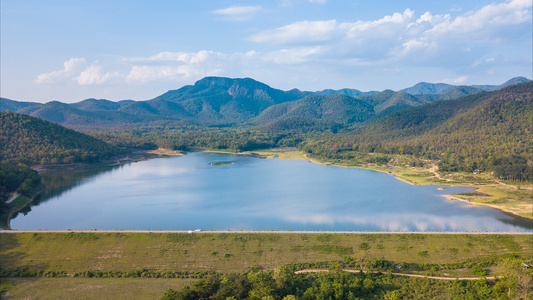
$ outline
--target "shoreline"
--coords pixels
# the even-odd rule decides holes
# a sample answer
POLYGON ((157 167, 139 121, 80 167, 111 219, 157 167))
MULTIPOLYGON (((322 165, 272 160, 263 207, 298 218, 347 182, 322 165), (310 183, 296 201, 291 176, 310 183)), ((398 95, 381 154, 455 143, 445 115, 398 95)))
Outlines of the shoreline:
MULTIPOLYGON (((10 222, 14 215, 18 213, 33 202, 37 196, 41 194, 46 188, 46 185, 45 187, 43 183, 42 185, 43 187, 38 191, 34 193, 31 197, 32 198, 28 197, 28 201, 27 201, 20 207, 14 210, 10 210, 6 220, 6 225, 9 231, 12 230, 10 226, 10 222)), ((13 201, 24 195, 18 195, 15 199, 14 197, 13 201)), ((4 231, 5 230, 0 230, 0 231, 4 231)))
POLYGON ((523 218, 529 221, 533 221, 533 218, 529 218, 524 216, 518 215, 517 213, 505 208, 491 204, 475 202, 469 201, 470 200, 460 198, 455 195, 451 195, 447 194, 448 195, 441 195, 450 201, 460 201, 466 203, 467 203, 471 206, 480 206, 489 207, 500 211, 505 214, 511 215, 517 217, 523 218))
MULTIPOLYGON (((394 178, 410 185, 429 185, 431 184, 416 183, 400 177, 401 175, 363 166, 345 166, 337 164, 333 164, 328 162, 323 162, 307 157, 307 155, 297 150, 281 151, 277 152, 272 150, 256 151, 259 153, 255 153, 251 151, 241 152, 241 153, 226 151, 206 150, 196 149, 202 152, 236 155, 254 156, 258 154, 264 158, 271 159, 275 158, 282 159, 297 159, 304 160, 327 167, 331 166, 338 167, 353 168, 369 170, 383 173, 394 177, 394 178), (287 152, 292 152, 292 154, 298 154, 295 156, 291 155, 287 155, 287 152), (266 152, 269 154, 260 154, 266 152)), ((448 194, 444 195, 441 195, 452 201, 457 200, 468 203, 472 206, 484 206, 492 208, 519 218, 523 218, 529 221, 533 221, 533 217, 523 216, 515 212, 504 207, 492 204, 487 204, 478 202, 474 202, 458 198, 448 194)), ((481 187, 471 183, 456 184, 444 183, 435 183, 435 185, 442 185, 464 187, 478 189, 481 187)), ((509 184, 505 186, 512 187, 509 184)))
MULTIPOLYGON (((251 151, 241 152, 224 151, 208 149, 193 149, 189 152, 199 152, 249 156, 254 157, 260 157, 268 159, 296 159, 305 160, 309 162, 314 163, 327 167, 331 166, 338 167, 364 169, 383 173, 394 177, 394 178, 410 185, 429 185, 413 182, 400 177, 401 175, 373 168, 362 166, 346 166, 319 161, 308 157, 305 153, 295 149, 289 149, 285 151, 260 150, 256 152, 251 151)), ((98 167, 121 165, 148 160, 155 158, 161 158, 186 155, 187 152, 170 150, 168 149, 160 148, 156 150, 144 150, 134 152, 135 156, 130 159, 128 154, 125 158, 121 158, 110 161, 94 164, 69 165, 56 168, 48 168, 36 169, 40 172, 44 172, 73 169, 71 170, 82 169, 86 169, 98 167)), ((503 207, 495 205, 469 201, 455 197, 451 195, 441 195, 451 201, 457 200, 468 203, 472 206, 484 206, 492 208, 515 217, 522 218, 529 221, 533 221, 533 217, 523 216, 515 212, 503 207)), ((444 185, 453 186, 468 187, 478 189, 480 187, 470 183, 458 184, 434 183, 444 185)))

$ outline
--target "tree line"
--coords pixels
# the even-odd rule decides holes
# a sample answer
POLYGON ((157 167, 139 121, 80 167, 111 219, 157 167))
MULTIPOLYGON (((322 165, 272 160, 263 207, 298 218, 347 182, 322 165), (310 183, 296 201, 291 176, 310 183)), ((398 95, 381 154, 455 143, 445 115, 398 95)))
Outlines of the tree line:
MULTIPOLYGON (((339 262, 331 263, 328 272, 296 274, 292 266, 282 266, 276 271, 264 271, 257 267, 252 268, 249 272, 228 274, 213 274, 179 290, 169 289, 162 295, 161 300, 226 299, 281 299, 285 300, 308 299, 478 299, 529 299, 533 285, 530 273, 520 269, 518 262, 514 259, 508 259, 507 263, 513 265, 513 270, 506 276, 500 279, 488 280, 481 278, 477 280, 433 280, 422 278, 395 276, 390 271, 385 273, 380 272, 350 273, 343 271, 343 265, 339 262)), ((487 275, 481 266, 477 265, 472 268, 472 272, 482 277, 487 275)))

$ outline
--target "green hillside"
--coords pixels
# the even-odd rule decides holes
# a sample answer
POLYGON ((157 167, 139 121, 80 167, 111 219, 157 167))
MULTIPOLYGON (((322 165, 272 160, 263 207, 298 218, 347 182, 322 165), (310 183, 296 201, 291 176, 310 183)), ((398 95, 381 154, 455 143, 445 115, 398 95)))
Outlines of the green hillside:
POLYGON ((329 139, 330 146, 317 148, 309 144, 308 148, 314 155, 329 157, 350 157, 349 152, 355 150, 363 152, 374 152, 388 154, 407 154, 423 158, 440 160, 439 166, 441 171, 463 171, 470 172, 475 169, 494 172, 494 175, 510 179, 529 180, 533 179, 533 83, 529 82, 508 87, 496 92, 475 94, 455 100, 439 101, 396 112, 374 121, 348 134, 337 135, 329 139), (331 144, 342 145, 340 149, 331 144))
POLYGON ((80 102, 71 104, 72 107, 82 110, 87 111, 110 111, 119 109, 123 107, 136 101, 130 100, 126 100, 115 102, 108 100, 102 99, 98 99, 90 98, 92 99, 87 99, 80 102))
POLYGON ((40 105, 40 103, 30 102, 24 102, 16 101, 5 98, 0 98, 0 111, 10 110, 11 111, 16 111, 22 109, 26 107, 40 105))
POLYGON ((0 111, 8 110, 27 114, 77 130, 87 132, 93 129, 128 129, 142 127, 152 127, 167 126, 176 127, 187 125, 229 127, 237 127, 257 122, 264 129, 266 123, 272 122, 267 129, 279 130, 288 129, 293 130, 318 131, 353 123, 360 123, 361 119, 370 120, 412 107, 440 100, 449 100, 506 86, 514 82, 523 82, 529 79, 519 77, 514 78, 499 86, 457 86, 442 84, 421 83, 398 92, 387 90, 380 92, 363 92, 353 89, 326 90, 311 92, 294 89, 287 91, 276 89, 250 78, 205 77, 192 85, 188 85, 176 90, 171 90, 153 99, 145 101, 126 100, 115 102, 103 99, 88 99, 75 103, 63 103, 54 101, 43 104, 0 99, 0 111), (365 110, 355 109, 353 118, 357 121, 348 121, 351 117, 341 117, 350 113, 350 107, 336 106, 332 108, 341 110, 347 108, 348 112, 336 111, 331 115, 317 113, 312 105, 308 107, 311 111, 303 111, 307 107, 300 102, 289 104, 286 108, 272 107, 280 104, 293 102, 309 96, 332 96, 335 95, 346 95, 365 102, 372 106, 373 110, 363 117, 361 113, 365 110), (300 115, 280 117, 276 115, 290 106, 293 112, 295 107, 299 107, 300 115), (277 116, 274 121, 273 114, 277 116))
POLYGON ((249 78, 239 79, 234 79, 218 77, 207 77, 196 82, 194 86, 186 86, 177 90, 170 91, 150 101, 161 100, 177 103, 191 116, 192 120, 200 124, 212 125, 241 124, 256 116, 262 111, 268 107, 283 102, 297 100, 305 95, 297 90, 287 92, 272 88, 267 85, 249 78))
POLYGON ((357 123, 361 123, 365 121, 374 114, 373 106, 363 101, 344 95, 335 94, 322 96, 311 95, 296 101, 287 102, 269 107, 262 112, 253 122, 266 128, 278 128, 283 129, 281 124, 285 124, 285 129, 292 129, 299 127, 303 124, 319 126, 318 124, 347 126, 357 123), (293 125, 298 123, 298 126, 293 125))
POLYGON ((403 92, 408 93, 413 95, 428 94, 441 94, 449 90, 454 87, 453 85, 442 83, 433 83, 421 82, 409 88, 403 89, 400 91, 403 92))
POLYGON ((122 151, 114 146, 105 143, 97 139, 53 123, 23 114, 6 111, 0 113, 0 124, 2 125, 0 133, 0 161, 14 161, 23 162, 27 164, 89 162, 96 161, 118 154, 122 151))

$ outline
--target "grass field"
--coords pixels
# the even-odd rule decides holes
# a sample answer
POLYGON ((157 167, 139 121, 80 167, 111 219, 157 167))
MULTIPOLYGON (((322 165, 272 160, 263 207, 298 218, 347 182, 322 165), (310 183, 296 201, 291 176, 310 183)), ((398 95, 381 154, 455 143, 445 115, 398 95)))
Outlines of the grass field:
POLYGON ((164 291, 170 288, 175 289, 179 289, 190 284, 196 280, 192 279, 173 279, 151 278, 41 278, 16 278, 14 279, 7 279, 4 284, 8 287, 8 294, 3 296, 6 299, 42 299, 59 300, 63 299, 67 300, 76 299, 160 299, 164 291))
POLYGON ((533 234, 515 235, 480 235, 458 234, 451 235, 429 234, 334 234, 312 233, 110 233, 103 232, 84 233, 4 233, 0 234, 2 248, 0 252, 2 270, 24 267, 36 271, 61 271, 72 273, 91 270, 106 271, 124 271, 137 270, 145 268, 156 271, 213 271, 225 273, 245 271, 255 265, 267 269, 274 269, 281 265, 293 263, 341 260, 347 256, 374 258, 383 258, 394 262, 446 264, 496 255, 515 254, 527 258, 533 258, 533 234))
MULTIPOLYGON (((157 272, 178 271, 215 271, 220 273, 245 272, 255 265, 267 270, 274 270, 281 265, 307 262, 340 261, 350 257, 364 260, 383 259, 399 263, 453 264, 468 261, 481 261, 486 258, 518 257, 522 261, 529 263, 533 262, 533 234, 504 235, 486 234, 388 234, 282 233, 269 232, 253 233, 140 233, 100 232, 96 231, 87 233, 64 232, 58 233, 0 233, 0 241, 2 246, 0 251, 1 271, 24 269, 35 271, 62 272, 70 274, 92 271, 115 271, 126 272, 144 269, 157 272)), ((131 278, 42 278, 2 278, 2 289, 15 299, 158 299, 167 288, 177 289, 190 283, 195 279, 131 278)), ((468 268, 428 270, 418 274, 438 276, 461 277, 473 276, 468 268)), ((488 269, 491 275, 504 274, 507 270, 498 265, 488 269)))

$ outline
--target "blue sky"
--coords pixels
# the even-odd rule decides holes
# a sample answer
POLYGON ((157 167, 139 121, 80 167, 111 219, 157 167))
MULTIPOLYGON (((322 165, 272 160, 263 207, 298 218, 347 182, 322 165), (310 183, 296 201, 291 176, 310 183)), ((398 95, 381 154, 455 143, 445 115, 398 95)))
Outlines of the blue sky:
POLYGON ((279 89, 321 90, 327 88, 355 88, 363 91, 391 89, 396 90, 411 86, 421 81, 457 84, 499 84, 514 76, 533 77, 532 14, 533 0, 405 1, 314 0, 226 1, 216 0, 188 1, 166 0, 150 1, 122 0, 0 0, 1 76, 0 96, 16 100, 43 102, 51 101, 76 102, 87 98, 124 99, 144 100, 153 98, 171 89, 176 89, 207 76, 250 77, 279 89))

